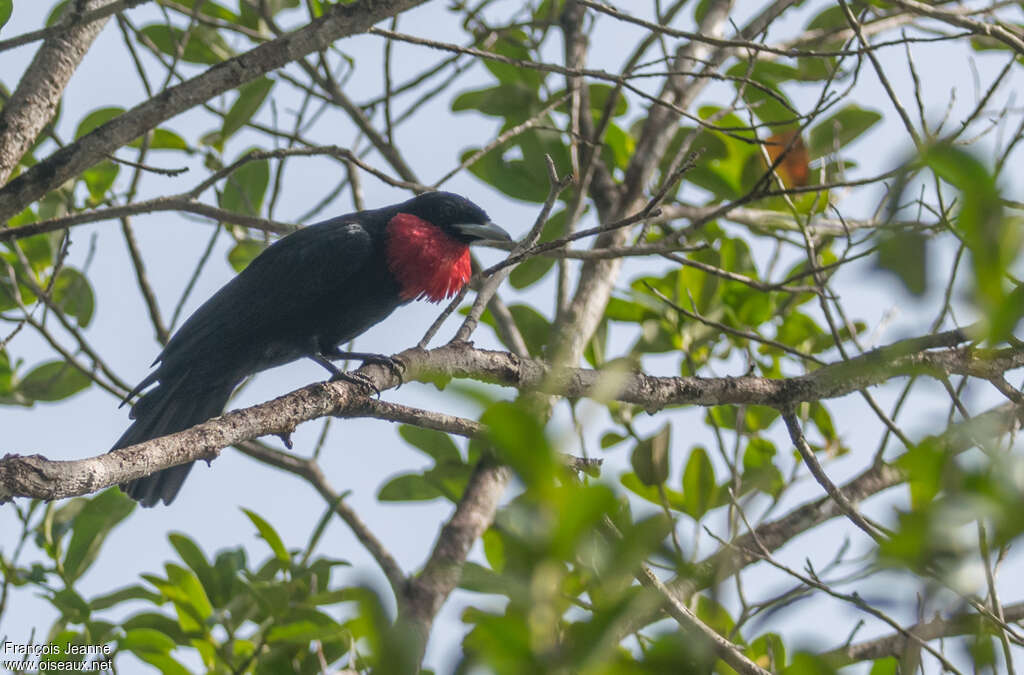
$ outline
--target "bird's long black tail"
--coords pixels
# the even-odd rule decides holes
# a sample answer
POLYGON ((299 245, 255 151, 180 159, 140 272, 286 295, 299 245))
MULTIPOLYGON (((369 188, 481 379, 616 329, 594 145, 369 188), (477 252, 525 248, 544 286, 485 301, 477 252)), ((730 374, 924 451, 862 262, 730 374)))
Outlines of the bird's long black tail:
MULTIPOLYGON (((131 417, 135 420, 115 444, 111 450, 122 448, 186 429, 221 414, 234 388, 234 383, 214 383, 204 382, 198 385, 182 380, 162 382, 139 398, 132 409, 131 417)), ((123 491, 145 507, 155 506, 160 500, 169 505, 178 493, 194 462, 190 462, 163 470, 120 486, 123 491)))

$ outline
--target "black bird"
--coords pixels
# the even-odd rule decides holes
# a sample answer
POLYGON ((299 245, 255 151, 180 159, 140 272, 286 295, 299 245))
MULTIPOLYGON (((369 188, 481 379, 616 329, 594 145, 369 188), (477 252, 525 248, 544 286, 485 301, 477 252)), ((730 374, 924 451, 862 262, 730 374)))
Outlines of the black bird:
MULTIPOLYGON (((341 352, 338 348, 389 315, 398 307, 420 297, 436 303, 457 293, 471 276, 468 244, 483 240, 511 240, 507 232, 491 222, 484 210, 461 196, 446 192, 429 192, 392 207, 356 212, 306 227, 276 241, 191 315, 171 338, 154 363, 157 367, 129 394, 128 399, 153 384, 130 409, 133 423, 115 444, 113 450, 187 429, 221 413, 235 387, 253 373, 305 357, 320 363, 336 377, 344 377, 331 360, 349 358, 394 363, 382 355, 341 352)), ((147 507, 174 500, 193 463, 172 467, 121 486, 128 495, 147 507)))

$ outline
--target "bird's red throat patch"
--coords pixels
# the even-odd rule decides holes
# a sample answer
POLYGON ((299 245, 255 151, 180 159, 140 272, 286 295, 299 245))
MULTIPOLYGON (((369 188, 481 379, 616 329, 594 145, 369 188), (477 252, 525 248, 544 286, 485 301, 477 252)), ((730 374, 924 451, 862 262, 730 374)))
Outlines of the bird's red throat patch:
POLYGON ((449 235, 440 228, 429 222, 407 213, 399 213, 390 220, 387 226, 387 257, 389 269, 399 283, 401 299, 406 300, 425 298, 432 302, 439 302, 456 294, 471 277, 470 255, 468 246, 449 235))

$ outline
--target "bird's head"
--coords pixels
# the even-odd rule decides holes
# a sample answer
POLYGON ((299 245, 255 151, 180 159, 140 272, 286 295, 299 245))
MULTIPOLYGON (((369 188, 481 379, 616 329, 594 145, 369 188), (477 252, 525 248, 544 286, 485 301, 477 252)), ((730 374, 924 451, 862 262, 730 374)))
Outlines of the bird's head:
POLYGON ((399 210, 417 217, 438 227, 451 237, 468 245, 475 242, 484 240, 501 241, 511 241, 511 237, 505 230, 491 222, 484 210, 466 198, 450 192, 436 191, 422 194, 400 206, 399 210))
POLYGON ((483 240, 509 241, 513 240, 505 230, 491 222, 484 210, 464 197, 453 193, 437 191, 422 194, 396 207, 397 213, 390 218, 387 227, 387 255, 389 268, 399 284, 401 297, 406 300, 425 298, 433 302, 438 302, 457 293, 472 275, 468 245, 483 240))

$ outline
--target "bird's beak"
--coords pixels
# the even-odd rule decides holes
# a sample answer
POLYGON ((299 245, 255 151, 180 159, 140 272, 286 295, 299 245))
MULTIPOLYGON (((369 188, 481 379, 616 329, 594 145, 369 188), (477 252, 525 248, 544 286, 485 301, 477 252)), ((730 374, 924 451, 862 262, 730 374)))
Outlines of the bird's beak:
POLYGON ((512 237, 502 228, 491 222, 481 224, 473 223, 452 225, 453 229, 466 239, 473 241, 483 240, 494 241, 513 241, 512 237))

